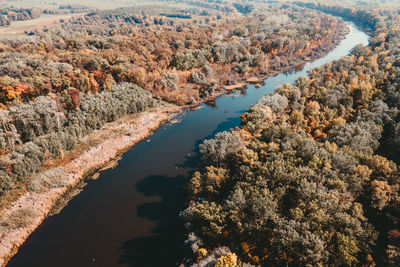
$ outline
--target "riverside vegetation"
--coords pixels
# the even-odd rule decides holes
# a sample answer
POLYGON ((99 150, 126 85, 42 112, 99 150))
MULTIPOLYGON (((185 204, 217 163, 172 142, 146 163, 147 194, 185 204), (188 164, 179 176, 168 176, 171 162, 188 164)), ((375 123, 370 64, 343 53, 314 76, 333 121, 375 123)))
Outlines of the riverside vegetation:
POLYGON ((42 30, 32 32, 27 40, 4 40, 0 45, 0 151, 2 155, 0 167, 0 198, 5 198, 12 189, 23 190, 29 182, 30 176, 38 171, 47 160, 61 157, 76 146, 80 139, 107 122, 111 122, 125 115, 140 112, 160 104, 164 100, 181 105, 194 104, 224 92, 224 85, 231 85, 250 76, 267 75, 302 62, 304 58, 317 57, 333 46, 345 31, 344 24, 334 17, 295 6, 284 9, 279 6, 260 7, 244 15, 232 7, 226 11, 171 8, 161 14, 153 10, 139 12, 133 9, 93 13, 42 30), (237 25, 233 29, 228 25, 237 25))
MULTIPOLYGON (((52 202, 66 192, 68 186, 76 183, 76 173, 84 173, 82 169, 75 173, 65 169, 49 167, 56 162, 68 165, 75 148, 81 149, 81 141, 90 136, 105 125, 132 114, 140 114, 151 109, 151 116, 160 119, 169 117, 163 114, 172 104, 184 107, 212 99, 226 91, 242 86, 244 80, 254 80, 286 70, 327 53, 348 32, 342 21, 330 15, 293 5, 284 8, 280 5, 262 5, 220 4, 199 8, 204 2, 186 2, 159 7, 152 5, 139 8, 126 8, 110 11, 97 11, 53 25, 52 27, 30 31, 25 38, 14 40, 1 40, 0 46, 0 201, 2 214, 9 214, 0 222, 0 235, 5 238, 0 249, 2 258, 0 262, 5 262, 51 210, 52 202), (42 208, 30 209, 38 201, 42 208)), ((132 145, 132 141, 120 137, 121 144, 132 145)), ((143 138, 144 133, 137 133, 134 138, 143 138)), ((149 127, 136 126, 144 131, 149 127)), ((87 162, 78 159, 85 167, 87 162)), ((105 157, 110 157, 113 147, 105 157)))
MULTIPOLYGON (((399 141, 395 134, 398 129, 397 102, 388 101, 391 92, 396 100, 396 70, 395 33, 396 14, 389 10, 363 11, 312 4, 264 4, 222 3, 218 1, 182 1, 168 7, 126 8, 110 11, 98 11, 40 30, 31 31, 25 39, 0 41, 0 200, 7 203, 23 192, 35 192, 63 186, 56 168, 45 176, 37 173, 45 170, 46 161, 63 158, 65 153, 74 149, 84 137, 108 123, 129 115, 164 106, 168 102, 182 106, 193 105, 209 100, 248 81, 259 80, 321 56, 333 48, 346 33, 345 24, 339 19, 312 9, 319 9, 352 18, 360 18, 375 29, 375 36, 369 48, 359 47, 354 49, 353 56, 315 70, 306 78, 299 79, 295 85, 282 85, 274 95, 265 97, 242 116, 243 128, 232 133, 224 132, 200 146, 207 168, 195 174, 189 186, 192 196, 191 204, 182 214, 191 232, 188 239, 198 257, 196 262, 199 266, 249 263, 267 265, 294 264, 329 264, 334 265, 373 264, 380 261, 392 264, 398 259, 398 233, 396 229, 397 177, 396 153, 389 154, 385 148, 399 141), (389 59, 390 66, 381 67, 389 59)), ((0 225, 0 230, 25 227, 36 213, 31 210, 23 209, 10 220, 0 225)))
POLYGON ((200 147, 205 167, 194 175, 189 185, 191 200, 189 206, 182 213, 190 233, 187 241, 195 254, 194 266, 246 266, 250 265, 281 266, 400 266, 400 200, 399 196, 400 128, 399 54, 400 24, 399 8, 380 6, 375 9, 368 5, 360 6, 352 5, 351 1, 324 4, 319 1, 296 1, 298 5, 321 10, 364 23, 374 30, 368 46, 356 46, 349 56, 310 71, 308 76, 300 78, 293 84, 284 84, 276 88, 276 92, 267 95, 242 115, 242 128, 216 134, 215 138, 204 142, 200 147))

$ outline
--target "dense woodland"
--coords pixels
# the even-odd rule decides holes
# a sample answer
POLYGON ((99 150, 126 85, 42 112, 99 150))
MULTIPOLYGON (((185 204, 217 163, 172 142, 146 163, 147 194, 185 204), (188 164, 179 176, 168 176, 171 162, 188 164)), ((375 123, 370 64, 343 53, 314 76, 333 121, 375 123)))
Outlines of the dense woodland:
POLYGON ((193 105, 221 94, 225 85, 233 85, 252 76, 265 76, 295 66, 325 53, 345 34, 346 28, 341 21, 329 15, 296 6, 283 9, 279 5, 254 9, 244 17, 242 6, 230 13, 213 9, 164 9, 162 14, 153 10, 120 9, 115 11, 95 12, 45 29, 31 32, 25 40, 4 40, 0 44, 0 199, 14 188, 23 190, 29 182, 31 175, 37 172, 47 160, 60 158, 78 144, 79 140, 107 122, 111 122, 129 114, 134 114, 162 104, 163 100, 182 105, 193 105))
MULTIPOLYGON (((289 4, 280 4, 276 0, 272 5, 232 3, 227 5, 220 1, 181 1, 194 8, 135 9, 95 12, 41 30, 31 31, 24 40, 5 40, 0 42, 0 200, 8 196, 10 191, 28 188, 30 179, 49 160, 59 158, 77 146, 80 140, 106 123, 162 105, 165 101, 180 105, 194 105, 213 98, 240 83, 255 77, 264 77, 292 68, 328 52, 346 32, 344 24, 326 12, 366 24, 374 30, 368 47, 356 46, 349 56, 312 70, 307 77, 300 78, 293 84, 282 84, 273 94, 267 95, 242 115, 242 128, 220 133, 200 146, 205 168, 195 173, 188 186, 191 199, 188 208, 181 213, 189 231, 187 243, 192 249, 196 258, 192 263, 196 266, 234 266, 244 264, 271 266, 325 265, 338 266, 400 266, 399 192, 400 132, 399 93, 400 57, 400 17, 398 8, 383 6, 376 8, 362 0, 356 8, 348 1, 325 5, 318 1, 293 1, 289 4)), ((15 20, 36 16, 40 11, 19 10, 15 20)))
POLYGON ((199 12, 195 9, 166 12, 162 15, 148 15, 122 9, 118 13, 106 12, 94 13, 39 32, 30 32, 35 38, 22 43, 4 42, 1 51, 3 51, 0 86, 4 87, 9 86, 6 95, 1 96, 0 102, 8 106, 14 101, 13 95, 18 96, 17 101, 25 102, 50 91, 59 92, 73 86, 85 93, 106 90, 114 82, 133 82, 166 100, 182 104, 189 103, 196 103, 216 90, 222 90, 224 85, 235 84, 244 77, 259 74, 266 74, 284 69, 290 65, 302 63, 304 58, 314 58, 331 48, 344 26, 334 18, 301 8, 282 9, 276 8, 261 8, 247 16, 236 13, 228 15, 223 12, 199 12), (55 63, 65 63, 63 68, 51 67, 55 63), (24 85, 27 90, 21 90, 20 84, 24 85))
POLYGON ((205 166, 203 170, 195 173, 189 185, 192 201, 182 214, 190 231, 188 241, 197 257, 196 266, 235 266, 245 262, 251 264, 269 266, 400 266, 400 206, 399 189, 400 175, 398 167, 400 160, 400 93, 399 89, 400 65, 400 18, 398 9, 381 7, 377 9, 341 6, 340 1, 334 5, 324 5, 316 2, 305 5, 370 25, 375 31, 368 47, 356 46, 349 56, 312 70, 307 77, 299 78, 294 85, 284 84, 278 87, 274 93, 265 96, 242 116, 242 128, 217 134, 214 139, 206 140, 200 147, 205 166))

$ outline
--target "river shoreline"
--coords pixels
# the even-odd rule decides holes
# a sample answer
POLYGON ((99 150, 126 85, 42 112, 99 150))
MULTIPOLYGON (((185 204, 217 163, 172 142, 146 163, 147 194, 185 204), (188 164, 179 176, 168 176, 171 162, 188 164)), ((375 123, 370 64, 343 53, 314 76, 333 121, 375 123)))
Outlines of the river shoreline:
MULTIPOLYGON (((304 55, 302 59, 297 59, 295 63, 285 66, 276 70, 272 70, 266 75, 254 75, 246 77, 243 77, 236 82, 235 84, 231 85, 225 85, 222 90, 217 93, 212 95, 207 98, 202 99, 202 102, 207 103, 213 103, 217 97, 219 97, 225 94, 231 94, 232 92, 245 89, 247 85, 251 84, 257 87, 262 86, 265 80, 271 77, 273 77, 282 73, 287 73, 302 67, 308 62, 312 62, 320 58, 324 57, 338 46, 342 40, 344 40, 349 33, 350 29, 342 19, 340 19, 341 26, 339 32, 336 31, 337 37, 324 51, 310 57, 304 55)), ((195 107, 202 103, 197 103, 191 107, 195 107)))
MULTIPOLYGON (((0 211, 0 226, 8 225, 15 217, 24 216, 25 212, 34 211, 34 213, 29 213, 25 216, 31 217, 28 224, 18 228, 12 228, 0 227, 0 266, 5 266, 8 261, 17 251, 29 236, 57 206, 62 199, 72 190, 76 188, 81 182, 97 172, 106 168, 113 167, 112 162, 127 150, 142 140, 148 137, 164 123, 170 120, 181 112, 183 107, 172 105, 168 105, 153 111, 147 111, 135 116, 128 116, 114 122, 108 124, 83 139, 82 142, 90 140, 99 142, 95 145, 87 148, 78 156, 58 166, 54 166, 36 174, 35 176, 46 174, 50 174, 52 170, 57 169, 57 173, 64 173, 57 178, 62 181, 63 186, 56 188, 51 188, 41 192, 28 191, 22 194, 17 200, 12 202, 8 207, 0 211), (103 139, 105 135, 107 138, 103 139)), ((76 153, 78 151, 71 151, 70 154, 76 153)))
POLYGON ((277 75, 281 73, 286 73, 301 67, 308 62, 311 62, 326 56, 330 52, 337 47, 338 44, 346 37, 349 32, 349 28, 345 24, 342 20, 342 22, 344 25, 340 32, 337 33, 337 38, 322 52, 317 55, 310 57, 305 56, 301 59, 298 59, 299 62, 283 67, 277 70, 273 70, 267 75, 252 76, 246 77, 240 80, 234 85, 228 85, 224 86, 224 90, 225 90, 222 94, 230 92, 235 90, 244 89, 248 84, 252 84, 256 86, 261 86, 265 80, 269 78, 277 75))
MULTIPOLYGON (((168 105, 153 111, 144 112, 135 116, 128 116, 108 124, 84 138, 83 142, 90 140, 98 140, 97 144, 87 147, 78 149, 68 152, 66 156, 79 152, 80 156, 72 157, 60 165, 53 162, 45 171, 37 173, 34 177, 53 169, 62 168, 63 175, 59 177, 65 185, 42 192, 36 192, 26 191, 0 211, 0 266, 5 266, 18 249, 46 218, 51 215, 54 209, 67 198, 69 193, 75 189, 87 178, 94 175, 100 170, 109 167, 114 167, 110 163, 114 162, 121 155, 142 140, 148 137, 165 122, 169 121, 187 107, 183 106, 168 105), (17 214, 27 210, 35 211, 28 225, 12 229, 1 227, 17 214)), ((244 88, 249 84, 261 85, 265 79, 278 74, 290 71, 308 62, 323 57, 335 48, 350 32, 346 25, 341 31, 337 33, 337 37, 327 50, 311 58, 304 57, 298 59, 298 62, 258 77, 245 77, 235 85, 225 87, 219 92, 203 100, 209 102, 224 94, 244 88)), ((202 103, 196 103, 192 108, 196 107, 202 103)))

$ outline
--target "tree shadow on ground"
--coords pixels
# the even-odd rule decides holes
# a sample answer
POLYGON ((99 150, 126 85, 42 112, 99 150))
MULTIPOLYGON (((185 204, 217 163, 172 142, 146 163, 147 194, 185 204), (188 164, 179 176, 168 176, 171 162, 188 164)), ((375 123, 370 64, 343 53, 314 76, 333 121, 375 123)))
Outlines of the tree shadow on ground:
POLYGON ((177 266, 183 257, 185 235, 183 223, 178 214, 185 208, 187 199, 185 186, 190 176, 182 176, 170 177, 163 175, 153 175, 147 177, 136 185, 138 192, 150 197, 159 196, 162 200, 140 205, 137 210, 137 215, 155 222, 156 226, 152 231, 153 235, 135 238, 128 240, 123 243, 121 248, 122 252, 119 263, 130 266, 177 266))

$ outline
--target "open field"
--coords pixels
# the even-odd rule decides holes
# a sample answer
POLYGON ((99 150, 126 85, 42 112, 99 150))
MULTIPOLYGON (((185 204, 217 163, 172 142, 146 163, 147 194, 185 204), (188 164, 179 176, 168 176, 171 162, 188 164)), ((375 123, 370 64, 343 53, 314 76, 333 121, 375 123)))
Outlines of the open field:
MULTIPOLYGON (((146 4, 154 1, 132 0, 89 0, 85 1, 75 0, 43 0, 39 1, 31 0, 13 0, 11 1, 7 1, 7 6, 11 6, 25 8, 30 8, 34 7, 50 9, 57 9, 61 5, 83 5, 100 9, 112 9, 122 7, 128 7, 146 4)), ((156 3, 156 1, 153 2, 156 3)))
MULTIPOLYGON (((0 1, 0 8, 31 8, 36 7, 49 10, 62 10, 59 6, 72 5, 82 5, 100 10, 100 14, 103 12, 109 12, 106 10, 114 10, 120 8, 122 13, 128 11, 135 13, 145 12, 152 15, 167 11, 171 11, 175 9, 189 8, 193 7, 184 3, 168 3, 156 1, 132 0, 89 0, 84 2, 77 0, 68 0, 64 1, 52 0, 35 1, 29 0, 15 0, 4 2, 0 1)), ((51 25, 62 19, 66 20, 78 16, 85 14, 83 13, 72 13, 68 14, 43 14, 37 19, 22 21, 12 21, 10 26, 0 26, 0 39, 17 39, 23 37, 25 31, 29 31, 51 25)))
POLYGON ((29 31, 34 29, 52 25, 53 23, 57 22, 61 19, 65 20, 74 17, 82 15, 83 14, 74 13, 76 14, 69 14, 47 15, 43 14, 40 18, 36 19, 29 20, 23 21, 16 21, 12 22, 10 26, 4 27, 0 27, 0 38, 11 39, 15 39, 23 36, 25 31, 29 31))

